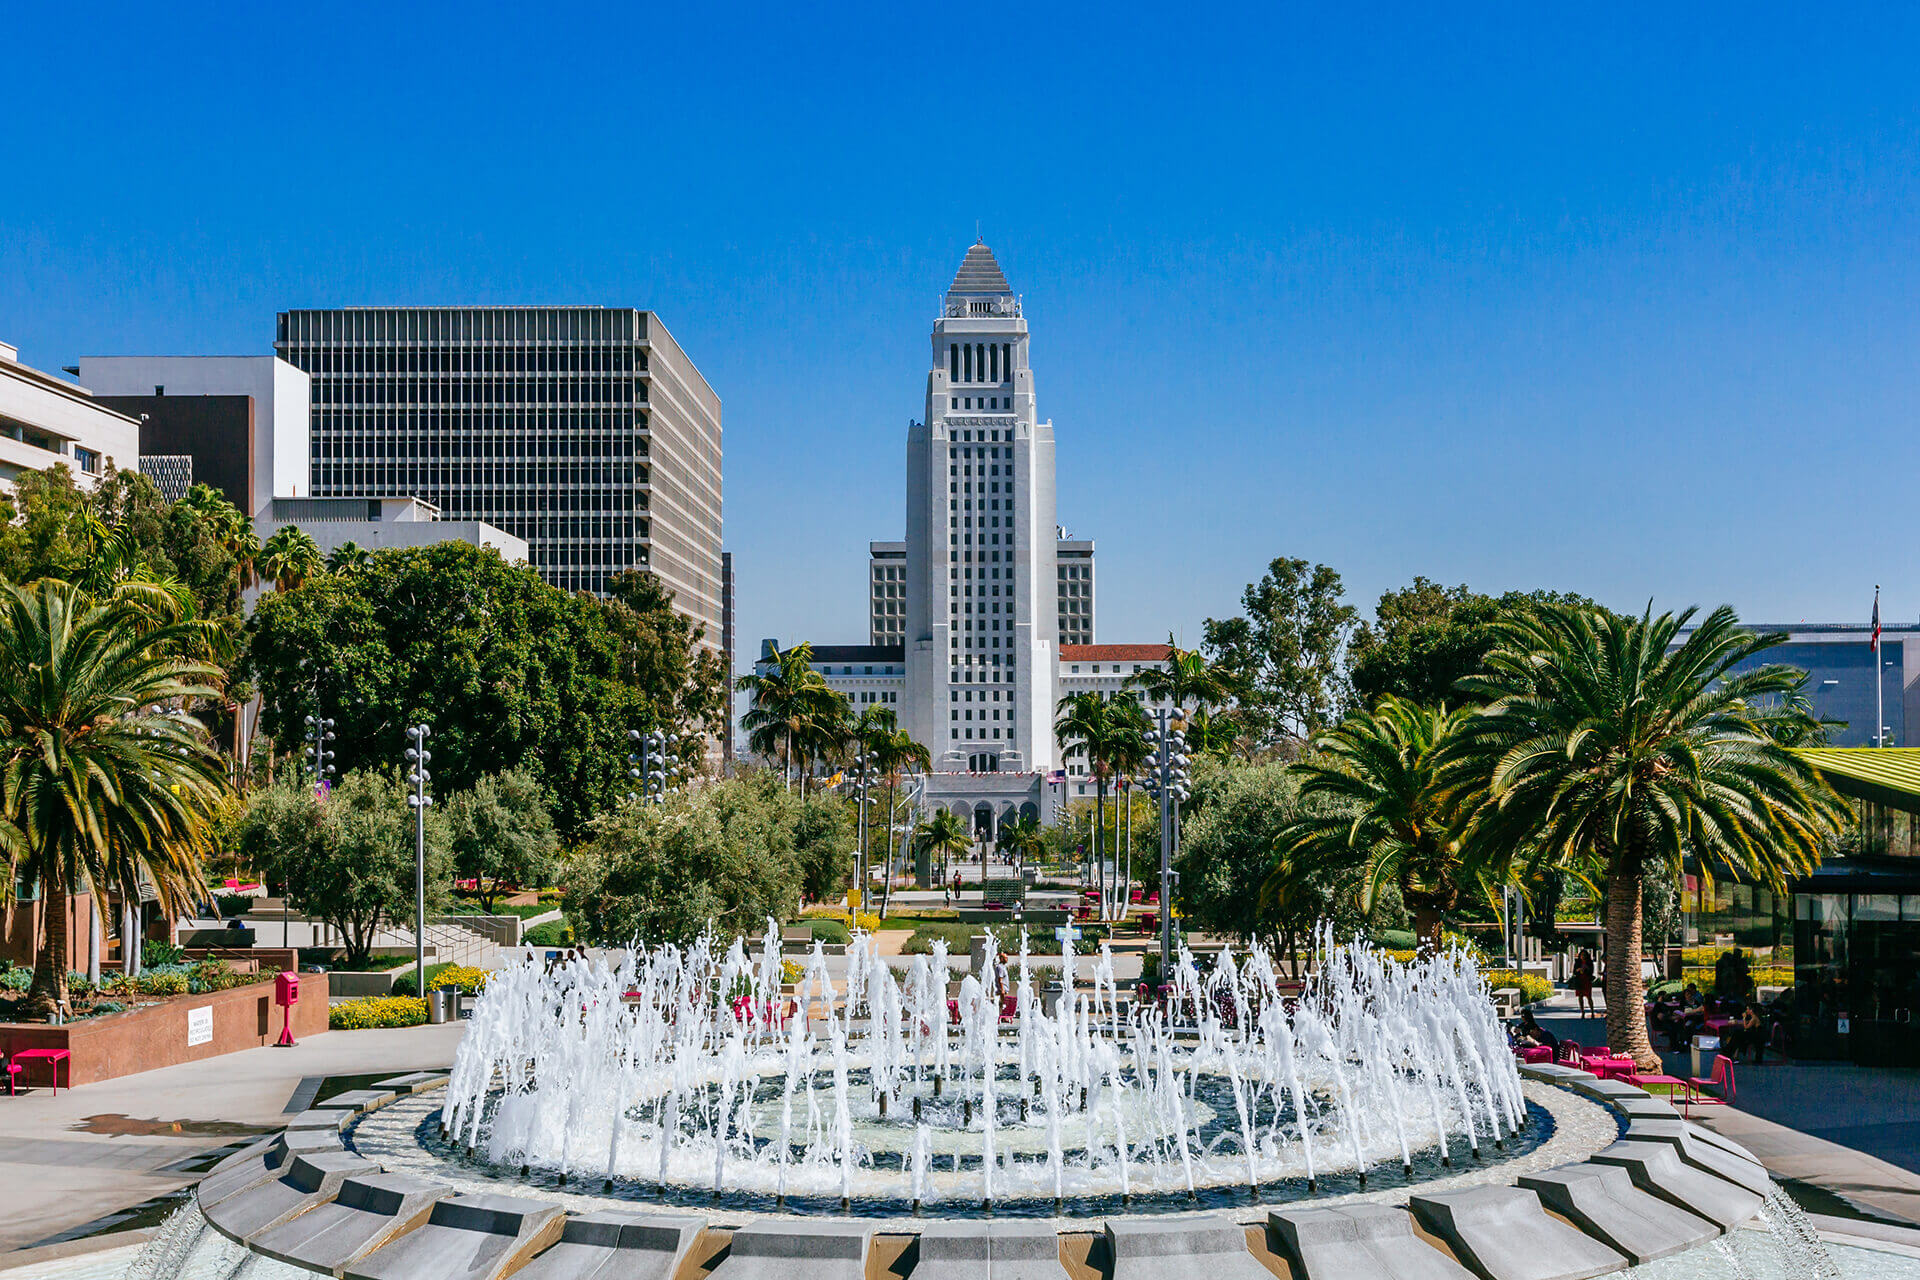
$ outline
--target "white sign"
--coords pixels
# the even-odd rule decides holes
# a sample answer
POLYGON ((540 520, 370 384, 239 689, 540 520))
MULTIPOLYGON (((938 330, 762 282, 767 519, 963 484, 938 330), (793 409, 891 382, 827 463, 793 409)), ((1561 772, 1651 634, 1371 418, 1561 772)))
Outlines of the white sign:
POLYGON ((213 1011, 211 1006, 189 1009, 187 1016, 187 1043, 189 1047, 210 1043, 213 1037, 213 1011))
POLYGON ((1054 933, 1057 941, 1064 943, 1070 941, 1077 941, 1081 939, 1083 933, 1077 928, 1070 925, 1055 928, 1054 933))
POLYGON ((1850 1035, 1850 1020, 1846 1015, 1842 1015, 1837 1018, 1837 1034, 1842 1035, 1850 1035))

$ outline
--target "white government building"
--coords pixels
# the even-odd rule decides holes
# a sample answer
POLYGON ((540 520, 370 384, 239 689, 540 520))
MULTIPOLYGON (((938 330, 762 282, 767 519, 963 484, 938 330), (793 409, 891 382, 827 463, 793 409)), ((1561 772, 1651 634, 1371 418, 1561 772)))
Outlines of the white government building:
MULTIPOLYGON (((814 646, 814 668, 859 708, 876 703, 893 704, 902 728, 928 747, 935 761, 919 803, 961 812, 989 839, 1000 822, 1024 812, 1050 821, 1061 802, 1094 793, 1084 760, 1065 760, 1052 731, 1056 703, 1063 694, 1091 689, 1117 694, 1128 675, 1165 662, 1168 646, 1094 644, 1094 542, 1067 538, 1056 522, 1054 426, 1038 417, 1023 307, 985 243, 970 246, 934 323, 924 422, 911 425, 907 445, 906 539, 871 543, 869 645, 814 646)), ((781 649, 768 639, 758 660, 764 667, 781 649)))

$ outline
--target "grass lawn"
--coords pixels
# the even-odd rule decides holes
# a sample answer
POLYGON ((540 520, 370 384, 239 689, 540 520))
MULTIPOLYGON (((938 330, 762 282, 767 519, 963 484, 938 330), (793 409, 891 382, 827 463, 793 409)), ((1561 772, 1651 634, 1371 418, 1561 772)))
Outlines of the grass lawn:
POLYGON ((535 947, 555 948, 571 944, 566 932, 567 927, 564 919, 546 922, 526 930, 523 936, 523 945, 535 947))

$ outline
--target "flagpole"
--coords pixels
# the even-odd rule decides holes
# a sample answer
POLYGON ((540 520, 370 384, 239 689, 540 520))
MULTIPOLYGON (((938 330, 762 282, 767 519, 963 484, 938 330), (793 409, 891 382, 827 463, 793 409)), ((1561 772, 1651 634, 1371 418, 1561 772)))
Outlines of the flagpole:
POLYGON ((1876 695, 1876 728, 1875 741, 1877 747, 1884 747, 1883 673, 1882 662, 1879 656, 1878 645, 1880 628, 1879 617, 1879 584, 1876 583, 1871 648, 1875 673, 1876 695))

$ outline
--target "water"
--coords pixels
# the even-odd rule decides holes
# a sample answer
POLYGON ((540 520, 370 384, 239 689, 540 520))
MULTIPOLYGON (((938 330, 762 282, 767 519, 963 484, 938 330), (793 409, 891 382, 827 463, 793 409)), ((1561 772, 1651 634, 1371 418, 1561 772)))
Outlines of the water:
POLYGON ((922 1206, 932 1209, 1103 1212, 1110 1206, 1286 1199, 1343 1185, 1387 1187, 1433 1175, 1457 1150, 1506 1154, 1534 1146, 1544 1133, 1525 1103, 1503 1032, 1472 959, 1458 951, 1403 965, 1323 935, 1313 976, 1299 997, 1282 997, 1278 974, 1266 954, 1226 955, 1205 975, 1183 949, 1167 1010, 1123 1006, 1106 946, 1092 957, 1093 991, 1066 991, 1048 1013, 1022 953, 1003 993, 991 972, 946 994, 944 955, 894 973, 862 933, 849 945, 845 981, 833 984, 817 943, 790 1003, 780 992, 777 929, 755 957, 738 942, 622 952, 612 962, 576 961, 550 971, 533 962, 496 973, 476 1007, 454 1065, 444 1115, 451 1144, 499 1167, 529 1167, 560 1181, 590 1170, 596 1179, 677 1200, 693 1192, 731 1204, 922 1206))

